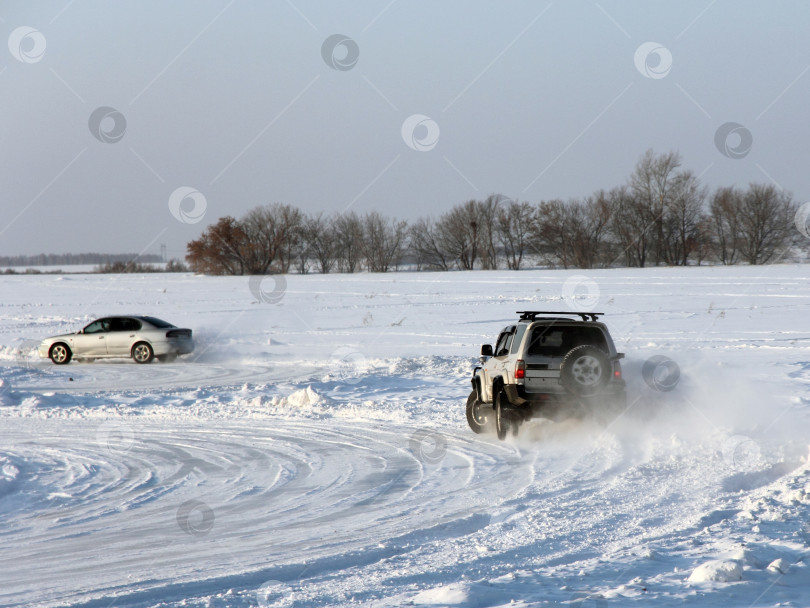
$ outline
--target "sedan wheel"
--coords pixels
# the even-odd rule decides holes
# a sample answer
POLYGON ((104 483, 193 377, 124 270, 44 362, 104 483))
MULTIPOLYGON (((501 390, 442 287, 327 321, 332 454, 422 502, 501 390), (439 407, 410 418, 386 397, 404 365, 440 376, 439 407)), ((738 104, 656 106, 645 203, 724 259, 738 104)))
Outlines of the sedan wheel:
POLYGON ((49 352, 49 356, 54 364, 62 365, 70 362, 72 354, 69 348, 65 344, 59 343, 52 346, 49 352))
POLYGON ((153 350, 149 344, 142 342, 135 345, 132 350, 132 358, 138 363, 143 364, 150 363, 154 356, 153 350))

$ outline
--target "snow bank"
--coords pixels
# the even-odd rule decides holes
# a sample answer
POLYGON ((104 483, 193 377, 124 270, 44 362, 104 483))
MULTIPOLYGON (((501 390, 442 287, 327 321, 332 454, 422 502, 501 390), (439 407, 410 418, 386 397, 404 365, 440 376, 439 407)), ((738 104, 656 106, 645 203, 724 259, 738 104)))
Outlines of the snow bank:
POLYGON ((732 582, 742 580, 742 569, 739 562, 732 560, 712 560, 701 565, 694 570, 687 580, 690 582, 732 582))

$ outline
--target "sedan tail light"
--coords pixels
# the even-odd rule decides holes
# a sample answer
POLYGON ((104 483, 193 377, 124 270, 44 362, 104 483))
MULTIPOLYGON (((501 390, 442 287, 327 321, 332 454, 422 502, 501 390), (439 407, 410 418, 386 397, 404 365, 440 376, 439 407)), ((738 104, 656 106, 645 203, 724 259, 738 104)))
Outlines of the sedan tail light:
POLYGON ((191 338, 192 334, 192 331, 188 329, 173 329, 166 332, 166 338, 191 338))

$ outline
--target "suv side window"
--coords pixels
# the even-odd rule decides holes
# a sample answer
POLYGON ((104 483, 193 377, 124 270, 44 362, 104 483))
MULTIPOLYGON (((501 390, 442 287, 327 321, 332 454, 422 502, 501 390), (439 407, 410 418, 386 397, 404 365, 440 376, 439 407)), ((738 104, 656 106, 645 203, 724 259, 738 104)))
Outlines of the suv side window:
POLYGON ((509 350, 514 337, 515 327, 511 326, 505 329, 498 338, 494 352, 494 356, 503 356, 509 354, 509 350))
POLYGON ((517 326, 511 345, 510 352, 512 354, 516 354, 519 349, 524 335, 528 326, 526 323, 522 323, 517 326))

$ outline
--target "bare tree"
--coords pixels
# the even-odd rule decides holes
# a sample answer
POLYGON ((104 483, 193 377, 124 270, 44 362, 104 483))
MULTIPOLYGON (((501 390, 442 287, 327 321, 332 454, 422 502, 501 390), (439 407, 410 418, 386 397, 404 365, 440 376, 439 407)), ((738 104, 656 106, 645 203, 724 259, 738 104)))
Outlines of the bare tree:
POLYGON ((650 234, 653 224, 649 211, 645 204, 637 199, 630 188, 621 186, 611 190, 608 196, 611 212, 610 230, 614 236, 621 251, 619 255, 623 255, 627 266, 645 267, 650 253, 652 239, 650 234))
POLYGON ((781 192, 773 185, 751 183, 744 195, 739 215, 740 253, 750 265, 765 264, 772 260, 779 251, 787 246, 791 234, 796 207, 788 193, 781 192))
POLYGON ((609 226, 613 210, 607 194, 599 192, 584 201, 574 200, 566 202, 555 200, 541 203, 538 209, 537 229, 536 233, 537 243, 536 247, 549 263, 560 264, 565 268, 573 267, 590 268, 606 262, 609 246, 609 226))
POLYGON ((368 270, 372 272, 386 272, 400 263, 405 248, 407 231, 407 222, 386 218, 376 211, 372 211, 364 216, 362 221, 363 227, 362 248, 368 270))
POLYGON ((677 170, 681 163, 680 155, 672 151, 658 156, 650 149, 640 158, 630 179, 630 187, 635 203, 635 212, 641 216, 642 221, 649 223, 652 227, 652 253, 655 264, 673 262, 667 256, 665 233, 665 218, 668 208, 672 203, 680 187, 677 170))
POLYGON ((479 225, 476 200, 470 200, 463 204, 455 206, 451 211, 441 216, 437 226, 441 245, 451 256, 460 269, 467 270, 473 269, 479 256, 479 225))
POLYGON ((549 201, 543 201, 538 205, 537 212, 536 228, 532 242, 532 248, 548 265, 561 265, 566 269, 574 263, 573 246, 573 229, 571 223, 571 216, 562 200, 556 199, 549 201))
POLYGON ((709 208, 713 233, 713 241, 715 253, 722 264, 727 265, 735 264, 738 260, 741 233, 739 223, 740 210, 742 206, 743 193, 733 187, 726 187, 717 189, 712 197, 709 208))
POLYGON ((677 175, 673 181, 673 194, 665 213, 665 221, 666 227, 664 241, 664 257, 668 263, 676 265, 686 265, 691 254, 699 247, 701 234, 699 227, 703 217, 703 210, 706 197, 706 189, 700 185, 698 180, 691 171, 684 171, 677 175))
POLYGON ((500 202, 506 198, 500 195, 490 195, 483 201, 477 201, 475 205, 475 212, 477 219, 481 262, 483 270, 491 270, 497 268, 497 232, 498 214, 500 207, 500 202))
POLYGON ((420 271, 424 267, 444 271, 449 270, 452 263, 452 255, 444 246, 435 222, 429 218, 421 218, 410 227, 410 248, 416 258, 417 266, 420 271))
POLYGON ((303 237, 310 255, 316 260, 318 271, 324 274, 329 273, 336 264, 337 244, 334 221, 324 218, 323 213, 316 216, 307 218, 303 222, 303 237))
POLYGON ((610 246, 609 239, 609 225, 612 214, 612 209, 608 195, 604 191, 600 191, 580 202, 575 202, 569 210, 572 228, 574 232, 573 248, 574 264, 580 268, 591 268, 608 263, 610 246))
POLYGON ((304 217, 301 211, 296 207, 276 203, 268 207, 268 213, 270 220, 274 225, 279 244, 278 257, 278 264, 280 272, 287 273, 293 261, 298 255, 298 251, 303 242, 302 228, 304 217))
POLYGON ((507 204, 502 204, 498 212, 497 233, 506 258, 508 269, 519 270, 530 245, 531 239, 535 229, 536 211, 529 203, 510 200, 507 204))
POLYGON ((281 206, 277 204, 272 206, 258 207, 247 213, 239 222, 245 236, 245 242, 238 246, 244 260, 246 274, 265 274, 270 271, 273 264, 278 262, 281 255, 285 233, 283 227, 279 221, 279 210, 281 206))
POLYGON ((241 275, 246 273, 246 266, 241 251, 246 240, 246 236, 238 221, 234 217, 226 216, 219 219, 215 224, 208 226, 200 237, 188 243, 186 259, 193 272, 217 275, 241 275))
POLYGON ((354 212, 350 211, 337 216, 334 221, 336 241, 336 249, 339 271, 352 273, 361 270, 363 229, 362 222, 354 212))

